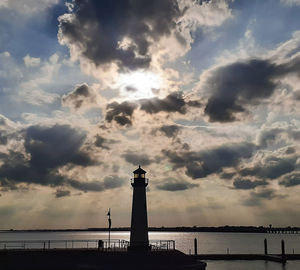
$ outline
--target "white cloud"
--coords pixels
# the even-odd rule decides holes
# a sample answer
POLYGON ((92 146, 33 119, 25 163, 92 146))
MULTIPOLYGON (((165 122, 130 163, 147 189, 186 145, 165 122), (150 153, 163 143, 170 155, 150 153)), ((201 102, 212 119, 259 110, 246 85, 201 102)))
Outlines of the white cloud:
POLYGON ((0 8, 2 7, 15 10, 20 13, 27 14, 31 14, 42 11, 58 3, 60 1, 58 0, 0 0, 0 8))
POLYGON ((291 6, 296 5, 300 5, 300 0, 280 0, 281 3, 285 5, 291 6))
POLYGON ((39 65, 41 61, 40 58, 31 57, 31 56, 27 54, 23 59, 24 61, 25 66, 28 67, 35 67, 39 65))

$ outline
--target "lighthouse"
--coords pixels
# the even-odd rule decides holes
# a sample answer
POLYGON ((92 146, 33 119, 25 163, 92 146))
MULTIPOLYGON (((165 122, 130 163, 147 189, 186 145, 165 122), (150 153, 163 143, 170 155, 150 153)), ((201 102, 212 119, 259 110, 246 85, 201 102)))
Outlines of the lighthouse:
POLYGON ((132 213, 131 220, 130 243, 129 250, 144 251, 149 250, 148 226, 147 213, 146 192, 146 188, 148 184, 148 180, 145 176, 146 172, 140 167, 133 172, 134 176, 131 180, 131 184, 133 188, 132 213))

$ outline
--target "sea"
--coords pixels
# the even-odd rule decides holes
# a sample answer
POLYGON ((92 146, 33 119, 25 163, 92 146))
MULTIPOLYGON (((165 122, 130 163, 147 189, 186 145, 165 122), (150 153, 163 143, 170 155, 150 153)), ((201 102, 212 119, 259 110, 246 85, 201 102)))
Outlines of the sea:
MULTIPOLYGON (((189 232, 150 232, 149 235, 150 240, 175 240, 176 249, 188 254, 194 254, 194 239, 197 239, 198 247, 198 254, 263 254, 264 252, 264 239, 266 238, 268 242, 268 250, 269 254, 281 254, 281 240, 285 240, 286 253, 296 254, 300 254, 300 234, 281 234, 247 233, 239 233, 197 232, 193 233, 189 232)), ((80 231, 74 231, 32 232, 2 231, 0 234, 0 241, 17 241, 40 240, 99 240, 108 238, 108 232, 80 231)), ((275 262, 257 261, 219 261, 207 260, 207 270, 296 270, 300 269, 300 261, 289 261, 284 265, 275 262)), ((130 235, 127 230, 126 232, 111 232, 111 239, 129 240, 130 235)))

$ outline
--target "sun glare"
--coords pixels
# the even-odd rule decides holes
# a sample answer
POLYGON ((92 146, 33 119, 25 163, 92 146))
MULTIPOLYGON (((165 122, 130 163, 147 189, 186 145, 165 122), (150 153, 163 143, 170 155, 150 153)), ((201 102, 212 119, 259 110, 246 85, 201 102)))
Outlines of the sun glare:
POLYGON ((150 72, 145 72, 137 71, 139 72, 134 72, 121 75, 117 85, 120 89, 121 96, 133 99, 150 98, 159 95, 159 90, 162 86, 162 81, 160 76, 154 73, 150 72))

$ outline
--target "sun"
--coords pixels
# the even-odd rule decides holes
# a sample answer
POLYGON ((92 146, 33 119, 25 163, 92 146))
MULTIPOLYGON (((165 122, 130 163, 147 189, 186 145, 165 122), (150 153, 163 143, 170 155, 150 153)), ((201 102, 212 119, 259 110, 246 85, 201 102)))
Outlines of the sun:
POLYGON ((161 87, 162 87, 162 81, 161 77, 157 74, 151 72, 138 71, 130 73, 121 74, 116 86, 120 89, 120 95, 127 98, 134 99, 152 98, 158 95, 161 87))

